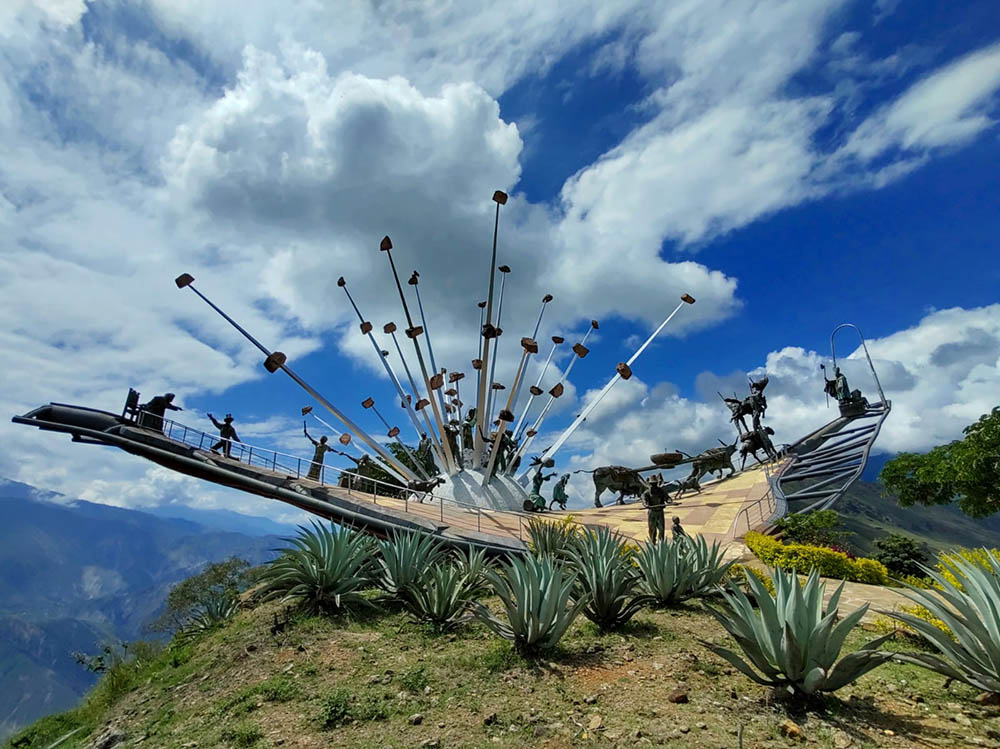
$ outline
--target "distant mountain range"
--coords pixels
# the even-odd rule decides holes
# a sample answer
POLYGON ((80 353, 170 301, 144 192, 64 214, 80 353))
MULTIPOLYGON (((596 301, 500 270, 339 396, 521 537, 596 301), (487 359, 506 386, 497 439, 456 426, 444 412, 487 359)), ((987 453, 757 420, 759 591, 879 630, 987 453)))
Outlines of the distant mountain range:
POLYGON ((159 613, 170 587, 212 563, 235 555, 258 565, 274 556, 272 549, 284 545, 279 537, 293 535, 295 528, 227 511, 205 511, 170 505, 143 512, 65 498, 21 483, 0 479, 0 683, 0 739, 44 714, 71 707, 96 679, 73 661, 71 652, 97 653, 102 643, 151 637, 145 626, 159 613))

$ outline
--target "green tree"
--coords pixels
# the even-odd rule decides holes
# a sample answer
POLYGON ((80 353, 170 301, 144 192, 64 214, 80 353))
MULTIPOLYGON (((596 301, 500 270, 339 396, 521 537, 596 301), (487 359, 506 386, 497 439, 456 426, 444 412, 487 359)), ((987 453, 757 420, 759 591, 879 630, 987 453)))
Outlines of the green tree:
POLYGON ((996 406, 992 411, 964 429, 965 438, 935 448, 924 454, 902 453, 886 463, 879 476, 888 493, 896 495, 901 506, 947 504, 956 502, 962 511, 972 517, 985 517, 1000 511, 1000 406, 996 406))
POLYGON ((148 626, 152 631, 175 632, 181 629, 200 611, 213 600, 217 600, 223 596, 235 596, 247 589, 256 579, 249 562, 234 556, 224 561, 210 564, 201 572, 180 582, 171 589, 167 597, 164 611, 148 626))
POLYGON ((847 532, 838 529, 839 521, 839 514, 833 510, 815 510, 807 513, 799 513, 786 516, 777 521, 776 526, 782 533, 782 537, 785 542, 827 547, 839 547, 845 545, 847 532))
POLYGON ((919 566, 927 561, 927 555, 917 542, 911 538, 902 534, 890 533, 886 537, 875 540, 874 545, 877 551, 873 558, 882 563, 893 574, 901 577, 909 575, 923 577, 924 573, 919 566))

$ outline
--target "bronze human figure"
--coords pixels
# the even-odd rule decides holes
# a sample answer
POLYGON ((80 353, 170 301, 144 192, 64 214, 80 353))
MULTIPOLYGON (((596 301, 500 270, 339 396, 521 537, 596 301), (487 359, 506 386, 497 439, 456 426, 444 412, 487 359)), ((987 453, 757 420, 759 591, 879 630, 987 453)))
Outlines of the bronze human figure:
POLYGON ((557 481, 553 488, 552 498, 549 504, 550 511, 553 504, 558 504, 561 510, 565 511, 568 498, 566 491, 566 486, 571 476, 571 473, 564 473, 557 481))
POLYGON ((665 529, 664 508, 667 503, 667 493, 660 474, 652 475, 641 495, 641 499, 647 510, 647 522, 650 544, 665 540, 665 529))
POLYGON ((311 437, 307 431, 306 422, 303 420, 303 429, 305 437, 313 444, 315 448, 307 478, 314 481, 319 481, 326 451, 327 452, 337 452, 327 444, 328 440, 327 436, 323 435, 318 441, 311 437))
POLYGON ((233 418, 231 414, 227 414, 221 424, 212 414, 208 413, 207 415, 219 432, 221 438, 216 444, 212 446, 211 451, 217 453, 221 447, 223 455, 227 458, 231 458, 231 446, 233 441, 242 442, 239 438, 234 427, 232 426, 233 418))
POLYGON ((165 412, 167 410, 181 411, 183 409, 172 404, 175 397, 174 393, 165 393, 167 394, 155 396, 146 403, 139 406, 139 424, 146 428, 162 432, 165 412))

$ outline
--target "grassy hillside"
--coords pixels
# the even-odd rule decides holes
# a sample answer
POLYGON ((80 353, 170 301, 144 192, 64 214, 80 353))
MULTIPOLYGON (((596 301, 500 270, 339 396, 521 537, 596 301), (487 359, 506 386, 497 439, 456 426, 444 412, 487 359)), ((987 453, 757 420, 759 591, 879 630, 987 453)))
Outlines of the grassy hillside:
MULTIPOLYGON (((133 674, 100 683, 78 710, 44 719, 6 745, 23 749, 41 748, 77 729, 61 749, 89 747, 96 737, 118 735, 122 744, 183 749, 214 747, 474 747, 573 746, 583 743, 616 746, 736 747, 740 731, 746 748, 791 746, 781 725, 792 719, 813 746, 959 746, 975 738, 981 746, 996 747, 1000 732, 1000 710, 975 704, 973 691, 961 685, 943 686, 943 678, 910 666, 886 665, 820 703, 798 708, 775 698, 771 690, 756 686, 698 644, 699 637, 722 641, 724 632, 697 604, 670 611, 642 611, 623 634, 600 635, 590 623, 578 618, 556 652, 539 661, 525 661, 480 625, 465 625, 452 634, 436 635, 397 612, 378 609, 352 619, 298 618, 280 633, 270 629, 280 605, 265 604, 239 614, 230 624, 189 644, 172 647, 133 674)), ((852 650, 874 635, 857 630, 847 644, 852 650)))
POLYGON ((923 543, 934 552, 958 546, 971 547, 986 546, 991 548, 1000 547, 1000 518, 972 519, 953 506, 914 507, 904 508, 899 506, 894 497, 882 497, 882 485, 876 482, 857 481, 836 508, 842 519, 842 526, 853 534, 849 539, 850 544, 860 555, 874 552, 873 541, 891 532, 903 533, 923 543))

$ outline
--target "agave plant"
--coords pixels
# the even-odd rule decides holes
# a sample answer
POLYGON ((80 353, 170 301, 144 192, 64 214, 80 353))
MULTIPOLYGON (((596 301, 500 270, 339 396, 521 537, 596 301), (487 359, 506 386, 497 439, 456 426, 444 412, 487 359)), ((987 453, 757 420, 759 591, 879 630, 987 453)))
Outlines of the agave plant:
POLYGON ((848 615, 835 625, 843 582, 835 591, 824 607, 825 583, 821 583, 817 570, 813 570, 803 586, 794 571, 787 572, 777 569, 771 571, 776 594, 770 596, 762 582, 752 575, 746 578, 759 607, 759 613, 754 610, 746 595, 735 586, 722 593, 724 604, 720 609, 704 604, 741 647, 747 661, 732 651, 706 642, 701 643, 760 685, 785 688, 792 693, 808 695, 839 689, 892 658, 894 654, 877 648, 893 634, 878 638, 837 661, 845 640, 867 611, 867 604, 848 615))
POLYGON ((922 566, 922 571, 936 583, 936 590, 923 590, 910 585, 906 596, 929 611, 932 616, 946 625, 952 636, 930 621, 908 613, 885 612, 890 616, 904 623, 922 635, 944 658, 928 653, 896 653, 897 660, 918 665, 988 692, 1000 693, 1000 562, 987 552, 984 562, 978 563, 957 555, 940 558, 938 570, 922 566))
POLYGON ((406 605, 411 614, 419 620, 427 622, 440 630, 448 629, 462 622, 472 603, 472 590, 470 578, 466 572, 457 565, 445 562, 436 565, 424 573, 420 582, 409 588, 406 597, 406 605))
POLYGON ((378 542, 379 554, 376 561, 377 568, 376 582, 380 588, 393 597, 406 600, 408 592, 414 585, 420 582, 420 577, 428 569, 444 559, 446 551, 440 542, 429 534, 412 531, 394 532, 390 539, 378 542))
POLYGON ((468 594, 470 598, 477 598, 489 593, 489 584, 485 575, 486 571, 491 568, 485 556, 485 550, 481 548, 470 547, 466 552, 458 551, 454 552, 455 562, 466 577, 469 590, 468 594))
POLYGON ((568 553, 571 565, 578 574, 575 595, 579 599, 588 601, 582 613, 603 631, 617 629, 626 623, 642 608, 655 600, 654 596, 639 592, 639 575, 625 540, 605 526, 584 529, 577 537, 568 553))
POLYGON ((540 556, 548 554, 558 558, 565 558, 572 546, 579 533, 576 526, 568 522, 554 522, 543 520, 539 518, 532 518, 528 524, 529 547, 533 554, 540 556))
POLYGON ((667 606, 707 592, 710 587, 718 582, 714 577, 711 584, 702 584, 702 579, 708 576, 700 574, 696 559, 690 542, 682 536, 671 541, 664 540, 654 544, 646 544, 635 557, 636 564, 639 568, 641 588, 655 599, 660 606, 667 606))
POLYGON ((576 576, 553 558, 529 556, 523 559, 515 558, 497 570, 489 569, 484 573, 493 590, 503 603, 506 613, 506 620, 496 617, 481 603, 474 603, 475 616, 501 637, 513 642, 516 649, 525 656, 554 648, 587 601, 586 595, 571 602, 573 588, 576 576))
POLYGON ((369 604, 359 592, 372 583, 372 545, 368 537, 343 527, 323 526, 313 521, 311 530, 301 526, 298 537, 290 540, 293 546, 268 565, 262 574, 265 600, 280 597, 283 602, 294 601, 308 613, 335 612, 353 603, 369 604))
POLYGON ((233 617, 239 609, 239 599, 230 592, 224 591, 211 596, 197 609, 180 630, 179 634, 182 639, 196 636, 218 627, 233 617))

